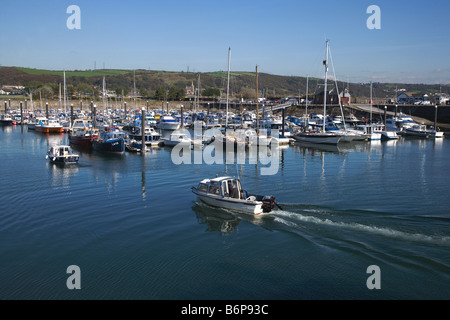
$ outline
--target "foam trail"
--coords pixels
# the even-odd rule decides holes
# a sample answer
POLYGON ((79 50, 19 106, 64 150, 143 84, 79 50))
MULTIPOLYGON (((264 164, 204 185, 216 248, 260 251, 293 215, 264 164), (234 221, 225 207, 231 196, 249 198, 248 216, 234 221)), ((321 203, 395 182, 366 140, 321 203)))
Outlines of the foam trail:
POLYGON ((335 221, 328 218, 322 218, 286 211, 277 211, 275 215, 275 222, 281 223, 290 227, 297 228, 299 227, 297 221, 333 227, 342 228, 379 235, 391 238, 395 238, 410 241, 424 242, 444 246, 450 246, 450 236, 439 236, 427 235, 419 233, 410 233, 388 228, 362 224, 358 223, 350 223, 335 221), (284 219, 288 218, 292 220, 284 219))

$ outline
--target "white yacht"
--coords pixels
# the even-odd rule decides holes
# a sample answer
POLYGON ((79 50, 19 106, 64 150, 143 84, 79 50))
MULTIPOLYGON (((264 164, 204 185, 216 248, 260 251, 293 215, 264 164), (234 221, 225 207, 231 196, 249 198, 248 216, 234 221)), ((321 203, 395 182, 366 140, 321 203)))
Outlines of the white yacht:
POLYGON ((175 130, 179 128, 180 127, 180 123, 173 117, 169 115, 164 115, 163 117, 162 115, 156 124, 156 128, 164 130, 175 130))

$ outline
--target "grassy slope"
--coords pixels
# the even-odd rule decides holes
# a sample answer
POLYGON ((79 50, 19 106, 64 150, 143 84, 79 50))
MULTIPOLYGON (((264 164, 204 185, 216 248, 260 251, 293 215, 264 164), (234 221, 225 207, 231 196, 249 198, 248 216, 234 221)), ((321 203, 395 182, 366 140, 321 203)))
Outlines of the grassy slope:
MULTIPOLYGON (((125 74, 131 72, 130 70, 126 70, 106 69, 104 70, 100 69, 98 70, 76 71, 66 71, 66 77, 79 76, 89 77, 104 76, 112 76, 125 74)), ((34 75, 51 75, 62 76, 64 71, 57 71, 37 69, 26 68, 20 67, 15 68, 27 74, 34 75)))

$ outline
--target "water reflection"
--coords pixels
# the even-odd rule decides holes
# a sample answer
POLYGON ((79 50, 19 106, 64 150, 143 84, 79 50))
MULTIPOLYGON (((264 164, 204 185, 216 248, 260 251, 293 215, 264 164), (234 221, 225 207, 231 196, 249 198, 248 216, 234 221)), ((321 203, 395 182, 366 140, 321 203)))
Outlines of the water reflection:
POLYGON ((302 153, 304 156, 307 153, 311 154, 311 156, 313 156, 317 154, 321 154, 325 152, 331 153, 335 153, 340 154, 338 153, 345 152, 345 149, 340 146, 336 145, 317 144, 311 143, 305 143, 295 142, 295 143, 292 147, 294 151, 302 153))
POLYGON ((225 233, 234 232, 239 224, 241 220, 229 212, 223 210, 210 207, 201 203, 196 203, 192 208, 196 215, 197 219, 200 224, 206 224, 207 227, 206 232, 217 232, 225 233))
POLYGON ((53 163, 47 162, 47 166, 52 186, 55 187, 70 188, 70 179, 75 176, 79 172, 79 168, 78 164, 71 164, 53 163))
POLYGON ((0 125, 0 127, 3 133, 7 134, 11 134, 13 131, 13 126, 5 125, 0 125))

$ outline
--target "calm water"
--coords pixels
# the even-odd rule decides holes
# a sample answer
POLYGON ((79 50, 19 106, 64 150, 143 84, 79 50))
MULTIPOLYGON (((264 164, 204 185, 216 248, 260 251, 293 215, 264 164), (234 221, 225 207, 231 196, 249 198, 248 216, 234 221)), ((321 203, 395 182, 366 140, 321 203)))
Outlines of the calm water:
POLYGON ((1 299, 252 299, 450 299, 450 139, 437 140, 403 139, 399 141, 343 144, 338 148, 315 149, 303 146, 291 146, 281 150, 281 163, 277 175, 261 176, 260 165, 249 164, 235 165, 176 165, 172 163, 170 149, 156 148, 144 155, 128 153, 117 157, 82 152, 78 165, 63 168, 46 162, 45 155, 50 145, 67 141, 67 135, 44 135, 16 127, 0 127, 0 202, 2 206, 0 213, 1 299), (272 219, 260 219, 212 208, 198 202, 190 189, 202 179, 217 175, 239 175, 245 189, 262 194, 274 194, 283 209, 274 211, 272 219), (81 290, 68 290, 66 268, 75 264, 81 268, 81 290), (366 272, 371 264, 379 267, 381 289, 369 290, 365 282, 372 275, 366 272))

